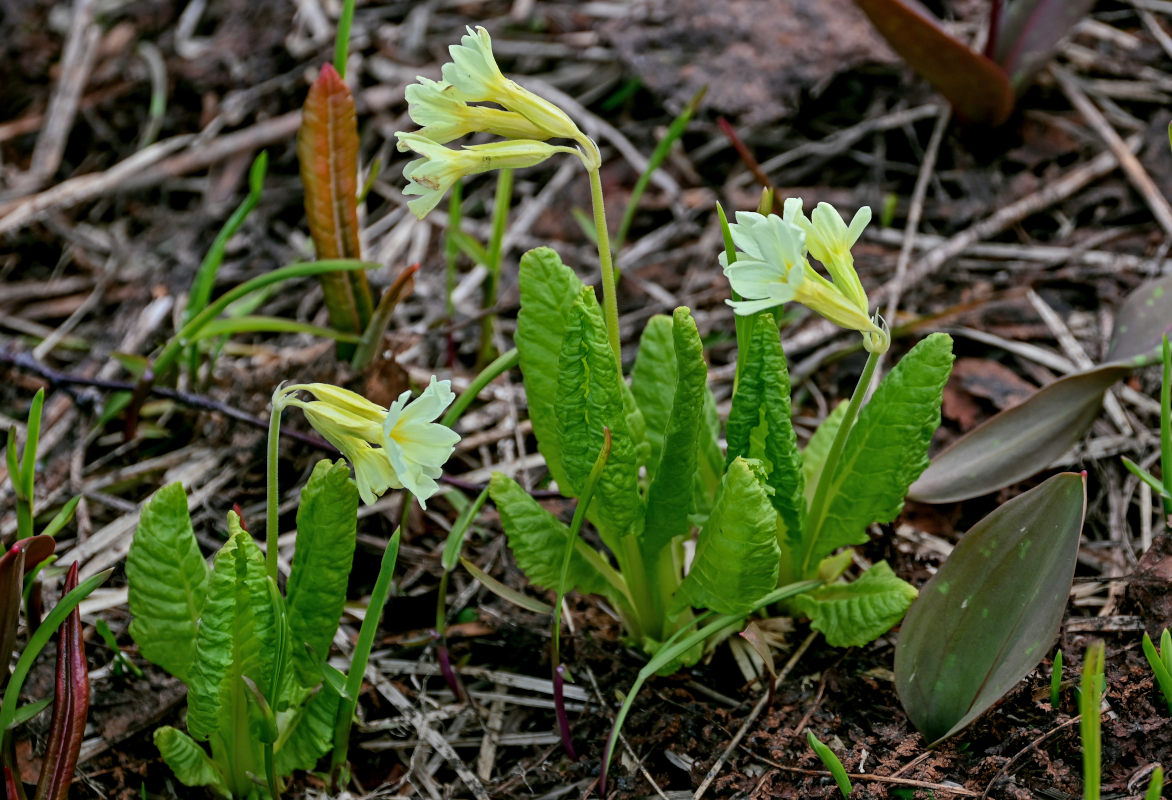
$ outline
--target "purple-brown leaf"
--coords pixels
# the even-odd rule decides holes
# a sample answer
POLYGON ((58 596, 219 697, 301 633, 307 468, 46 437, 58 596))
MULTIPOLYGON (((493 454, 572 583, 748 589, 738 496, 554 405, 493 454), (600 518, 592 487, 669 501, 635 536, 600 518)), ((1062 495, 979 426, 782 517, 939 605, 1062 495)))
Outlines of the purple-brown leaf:
POLYGON ((15 646, 23 586, 23 576, 54 552, 55 542, 51 536, 37 535, 16 542, 0 559, 0 664, 5 665, 5 673, 15 646))
POLYGON ((1014 101, 1013 90, 1005 73, 996 63, 974 51, 944 31, 932 14, 915 0, 853 0, 892 47, 912 69, 934 86, 952 105, 959 116, 970 122, 994 126, 1003 123, 1011 113, 1014 101))
MULTIPOLYGON (((360 259, 359 231, 357 208, 359 143, 354 100, 348 87, 331 65, 326 64, 311 87, 303 107, 302 120, 297 139, 297 148, 309 227, 318 259, 360 259)), ((320 275, 331 324, 337 330, 361 334, 372 314, 371 292, 364 271, 341 272, 320 275)), ((353 345, 340 346, 339 351, 352 351, 353 345)))
POLYGON ((909 717, 931 745, 958 732, 997 701, 1040 662, 1058 632, 1071 587, 1086 503, 1085 474, 1061 473, 1006 503, 976 524, 957 544, 949 558, 923 587, 902 624, 895 652, 896 690, 909 717))
MULTIPOLYGON (((66 800, 77 762, 85 730, 90 698, 88 671, 79 609, 75 608, 64 621, 59 632, 54 705, 46 749, 36 793, 37 800, 66 800)), ((73 562, 65 582, 64 593, 76 588, 78 581, 78 564, 73 562)))
POLYGON ((1115 317, 1114 332, 1107 355, 1107 361, 1123 362, 1152 353, 1161 345, 1164 336, 1172 336, 1172 275, 1143 283, 1128 295, 1115 317))
POLYGON ((1023 402, 996 415, 963 436, 932 458, 930 466, 909 489, 908 497, 919 502, 934 503, 954 502, 983 495, 1025 479, 1046 468, 1081 440, 1099 413, 1105 390, 1130 372, 1131 366, 1107 365, 1064 377, 1050 384, 1023 402))
POLYGON ((1036 73, 1046 65, 1063 36, 1086 15, 1094 4, 1094 0, 1018 0, 1009 4, 997 28, 994 60, 1005 72, 1014 91, 1020 94, 1036 73))

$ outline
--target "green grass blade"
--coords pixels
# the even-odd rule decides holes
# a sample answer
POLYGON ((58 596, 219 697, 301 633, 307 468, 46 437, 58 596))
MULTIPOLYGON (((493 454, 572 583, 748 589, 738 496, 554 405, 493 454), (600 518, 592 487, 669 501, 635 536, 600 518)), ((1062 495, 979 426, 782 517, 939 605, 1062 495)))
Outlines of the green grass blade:
POLYGON ((1101 787, 1101 720, 1100 716, 1101 690, 1104 667, 1104 643, 1100 641, 1089 646, 1084 661, 1081 681, 1080 704, 1080 731, 1083 753, 1084 800, 1099 800, 1101 787))
POLYGON ((703 86, 689 101, 681 112, 670 124, 664 136, 657 145, 632 190, 615 239, 614 249, 617 253, 623 246, 638 207, 639 202, 649 183, 653 174, 665 160, 673 144, 681 137, 707 91, 707 86, 703 86))

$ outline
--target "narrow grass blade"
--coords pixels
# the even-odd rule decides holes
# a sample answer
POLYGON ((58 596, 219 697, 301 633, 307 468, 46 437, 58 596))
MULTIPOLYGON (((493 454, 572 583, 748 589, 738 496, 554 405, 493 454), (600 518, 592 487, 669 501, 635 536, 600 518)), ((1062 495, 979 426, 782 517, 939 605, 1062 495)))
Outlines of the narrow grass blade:
POLYGON ((614 250, 617 252, 622 249, 642 196, 650 182, 652 176, 669 154, 673 144, 681 137, 707 91, 707 86, 704 86, 692 97, 681 112, 671 122, 665 134, 656 147, 632 190, 615 238, 614 250))
POLYGON ((1104 642, 1098 641, 1090 646, 1085 654, 1081 680, 1080 703, 1080 731, 1083 753, 1084 800, 1099 800, 1101 788, 1101 719, 1100 714, 1104 669, 1104 642))
POLYGON ((537 614, 548 614, 553 612, 553 606, 524 594, 505 585, 482 570, 472 562, 464 558, 460 558, 460 562, 468 572, 488 589, 503 599, 519 607, 537 614))

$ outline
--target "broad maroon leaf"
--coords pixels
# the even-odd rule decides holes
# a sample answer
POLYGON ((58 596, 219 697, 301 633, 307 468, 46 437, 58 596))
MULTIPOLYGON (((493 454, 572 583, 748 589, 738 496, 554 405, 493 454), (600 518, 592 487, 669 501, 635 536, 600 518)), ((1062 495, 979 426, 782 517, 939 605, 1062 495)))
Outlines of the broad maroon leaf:
POLYGON ((910 67, 935 87, 952 105, 959 116, 971 122, 995 126, 1005 122, 1012 110, 1015 95, 1004 71, 991 60, 971 49, 945 32, 931 13, 915 0, 854 0, 892 47, 910 67))
MULTIPOLYGON (((302 120, 297 139, 297 148, 309 227, 318 259, 359 259, 360 253, 357 207, 359 143, 354 100, 348 87, 331 65, 326 64, 311 87, 303 107, 302 120)), ((363 271, 324 274, 320 276, 331 325, 338 330, 361 334, 372 314, 371 290, 363 271)), ((354 346, 339 344, 339 353, 348 358, 354 346)))
POLYGON ((1085 474, 1062 473, 1009 501, 976 524, 957 544, 949 558, 923 587, 902 624, 895 655, 896 688, 905 712, 931 745, 960 731, 999 699, 1040 662, 1058 632, 1072 582, 1086 503, 1085 474))
MULTIPOLYGON (((59 632, 54 705, 46 749, 36 793, 37 800, 66 800, 77 762, 85 730, 90 698, 88 671, 79 609, 75 607, 63 622, 59 632)), ((65 581, 64 592, 72 591, 78 585, 78 564, 74 562, 65 581)))
POLYGON ((1020 94, 1036 73, 1046 65, 1063 36, 1091 10, 1095 0, 1017 0, 1008 4, 997 30, 994 60, 1005 72, 1014 91, 1020 94))
POLYGON ((1127 297, 1117 313, 1113 335, 1106 359, 1113 362, 1125 362, 1151 353, 1160 346, 1165 335, 1172 336, 1172 274, 1159 279, 1143 283, 1127 297))
POLYGON ((53 553, 56 544, 51 536, 37 535, 16 542, 0 559, 0 665, 4 665, 5 676, 15 646, 23 585, 22 577, 34 567, 53 553))
POLYGON ((919 502, 942 503, 958 501, 983 495, 1025 479, 1046 468, 1081 440, 1099 413, 1104 391, 1131 371, 1131 367, 1116 364, 1103 366, 1066 376, 1048 385, 1025 401, 996 415, 958 439, 934 457, 928 468, 910 488, 908 497, 919 502))

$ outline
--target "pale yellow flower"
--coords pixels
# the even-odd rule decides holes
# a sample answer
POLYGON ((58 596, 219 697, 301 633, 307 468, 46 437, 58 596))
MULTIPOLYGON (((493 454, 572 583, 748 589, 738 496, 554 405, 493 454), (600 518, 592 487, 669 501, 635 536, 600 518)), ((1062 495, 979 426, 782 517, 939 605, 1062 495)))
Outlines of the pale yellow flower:
POLYGON ((408 488, 425 509, 427 501, 439 488, 436 481, 461 436, 435 421, 455 398, 448 381, 439 381, 433 376, 428 387, 412 403, 410 390, 403 392, 387 409, 347 389, 321 383, 299 384, 281 388, 274 396, 274 405, 300 407, 312 426, 352 464, 361 499, 369 505, 388 489, 408 488), (304 401, 294 397, 298 391, 313 395, 314 401, 304 401))
POLYGON ((417 133, 398 132, 396 136, 400 145, 424 157, 408 163, 403 173, 410 183, 403 194, 421 196, 407 204, 410 209, 420 220, 435 207, 455 182, 463 177, 502 168, 518 168, 532 166, 559 152, 578 153, 571 148, 549 145, 537 140, 510 140, 462 147, 458 149, 449 148, 417 133))
POLYGON ((785 218, 798 225, 806 233, 806 245, 811 255, 824 265, 833 278, 834 284, 856 304, 866 307, 867 303, 866 295, 855 269, 851 249, 858 240, 872 216, 869 206, 859 207, 848 228, 837 210, 827 203, 819 203, 808 220, 802 212, 802 200, 790 198, 785 201, 785 218))
MULTIPOLYGON (((550 133, 537 126, 521 114, 489 106, 468 105, 460 91, 447 82, 439 82, 420 76, 417 83, 407 87, 406 96, 410 118, 422 128, 414 133, 439 144, 443 144, 475 132, 483 132, 511 139, 543 140, 551 137, 550 133)), ((401 152, 409 147, 400 141, 398 148, 401 152)))
POLYGON ((589 141, 567 114, 554 104, 504 76, 495 61, 489 33, 483 27, 469 28, 459 44, 448 47, 453 61, 441 67, 444 81, 456 88, 467 102, 495 102, 509 111, 520 114, 546 133, 542 138, 569 138, 584 144, 589 141))
POLYGON ((738 315, 748 315, 793 301, 806 306, 839 326, 858 331, 864 335, 864 345, 869 351, 885 352, 890 340, 885 329, 869 316, 866 296, 850 290, 844 291, 838 280, 832 283, 812 268, 806 258, 807 233, 793 220, 800 215, 800 204, 786 202, 785 217, 767 216, 752 212, 738 212, 730 230, 737 251, 735 263, 729 264, 725 253, 720 253, 719 260, 734 291, 745 299, 727 301, 738 315))

